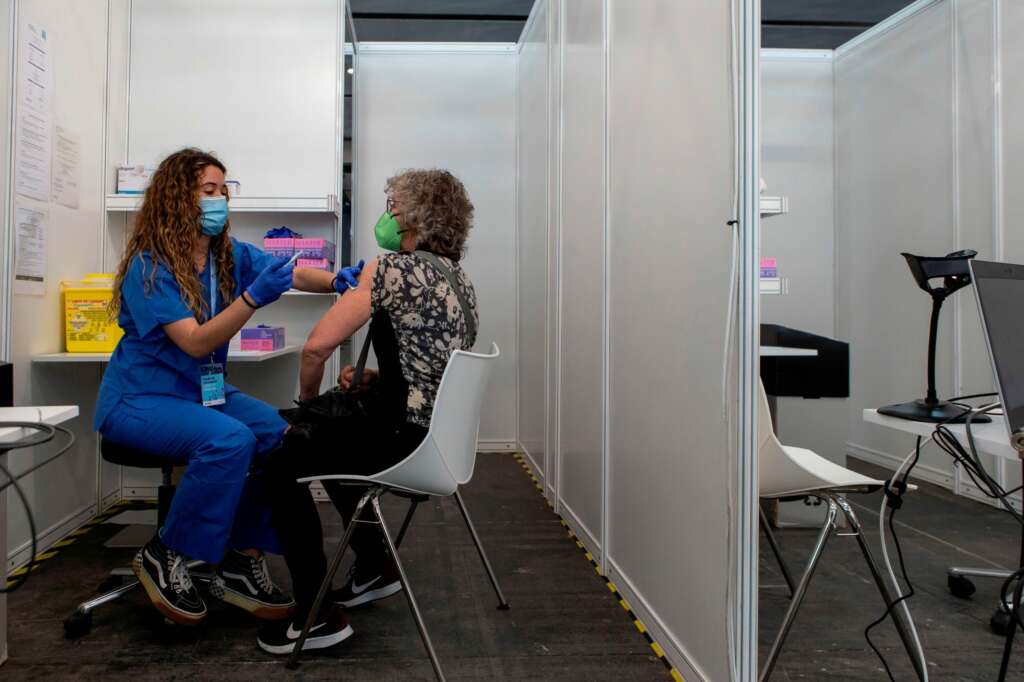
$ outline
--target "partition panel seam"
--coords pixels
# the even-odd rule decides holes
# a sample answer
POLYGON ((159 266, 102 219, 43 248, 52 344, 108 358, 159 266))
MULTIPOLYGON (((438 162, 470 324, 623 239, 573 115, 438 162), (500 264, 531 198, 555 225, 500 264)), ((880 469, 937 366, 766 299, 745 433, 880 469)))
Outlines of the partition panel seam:
POLYGON ((14 265, 14 232, 13 227, 14 205, 13 178, 16 116, 15 112, 17 60, 18 28, 18 0, 13 0, 8 18, 10 35, 8 50, 9 64, 8 75, 11 95, 7 103, 9 128, 3 133, 8 137, 7 158, 3 160, 6 167, 6 180, 2 189, 4 201, 4 215, 0 216, 4 229, 0 234, 3 239, 4 251, 3 261, 0 265, 5 284, 0 302, 0 359, 8 358, 12 360, 11 350, 12 291, 11 278, 14 265))
POLYGON ((603 172, 604 194, 603 251, 602 349, 603 378, 602 383, 602 451, 601 474, 601 535, 602 557, 601 570, 607 572, 610 549, 610 488, 611 428, 610 421, 611 369, 610 365, 611 351, 610 319, 611 309, 611 245, 610 241, 612 200, 611 195, 611 91, 610 68, 612 51, 611 30, 611 0, 603 0, 603 44, 604 48, 603 101, 603 172))

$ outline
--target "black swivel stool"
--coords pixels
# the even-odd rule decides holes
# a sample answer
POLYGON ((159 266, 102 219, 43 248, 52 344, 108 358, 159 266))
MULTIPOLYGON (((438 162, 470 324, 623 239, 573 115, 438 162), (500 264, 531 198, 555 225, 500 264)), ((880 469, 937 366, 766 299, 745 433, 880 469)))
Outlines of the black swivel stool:
MULTIPOLYGON (((103 439, 101 443, 101 456, 107 462, 122 466, 143 469, 160 469, 162 473, 162 480, 158 490, 158 515, 157 528, 162 527, 168 513, 175 490, 172 480, 174 467, 187 465, 187 457, 179 460, 155 456, 150 453, 103 439)), ((100 606, 115 601, 136 588, 139 584, 130 566, 111 570, 109 578, 102 583, 99 588, 100 595, 81 603, 64 624, 66 638, 73 639, 83 636, 92 629, 92 612, 100 606), (127 576, 130 580, 125 582, 127 576)), ((190 568, 203 564, 197 561, 189 564, 190 568)), ((202 580, 203 576, 193 574, 193 579, 202 580)))

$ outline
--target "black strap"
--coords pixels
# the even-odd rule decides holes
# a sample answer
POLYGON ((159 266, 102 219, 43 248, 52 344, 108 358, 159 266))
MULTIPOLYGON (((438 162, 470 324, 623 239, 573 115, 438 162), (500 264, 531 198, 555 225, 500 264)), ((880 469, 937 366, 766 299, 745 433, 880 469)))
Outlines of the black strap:
POLYGON ((441 261, 439 257, 430 252, 417 250, 416 254, 431 264, 443 274, 452 289, 456 295, 466 321, 468 336, 475 341, 477 332, 476 323, 466 297, 453 272, 450 268, 441 261))
MULTIPOLYGON (((444 264, 435 254, 425 251, 416 251, 415 253, 432 265, 444 276, 456 295, 466 321, 468 336, 475 341, 477 332, 476 322, 464 293, 451 269, 444 264)), ((355 367, 351 386, 353 391, 361 385, 372 339, 372 324, 368 329, 365 340, 355 367)))
POLYGON ((361 385, 367 359, 372 339, 372 325, 369 325, 367 332, 366 337, 354 370, 353 379, 351 385, 351 390, 356 390, 361 385))

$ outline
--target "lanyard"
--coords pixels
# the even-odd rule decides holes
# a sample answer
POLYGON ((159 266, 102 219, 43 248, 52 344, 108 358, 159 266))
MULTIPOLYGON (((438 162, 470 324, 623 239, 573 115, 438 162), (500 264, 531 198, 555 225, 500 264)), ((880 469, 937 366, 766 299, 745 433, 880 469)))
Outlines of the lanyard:
POLYGON ((216 265, 211 250, 208 254, 208 262, 210 273, 210 283, 209 287, 210 299, 210 320, 216 315, 216 294, 217 290, 216 285, 217 280, 216 273, 216 265))

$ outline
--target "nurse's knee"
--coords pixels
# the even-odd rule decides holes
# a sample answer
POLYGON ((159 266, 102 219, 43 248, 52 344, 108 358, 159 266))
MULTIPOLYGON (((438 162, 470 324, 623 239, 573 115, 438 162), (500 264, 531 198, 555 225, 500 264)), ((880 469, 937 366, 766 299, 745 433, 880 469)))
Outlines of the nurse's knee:
POLYGON ((233 464, 246 471, 257 451, 257 438, 251 430, 242 424, 238 424, 212 434, 205 446, 201 448, 197 455, 202 460, 224 464, 233 464))

